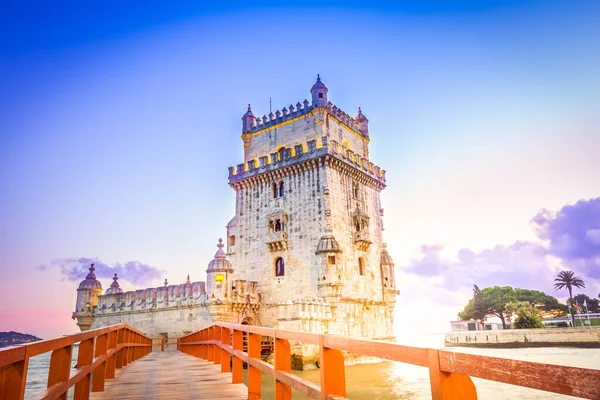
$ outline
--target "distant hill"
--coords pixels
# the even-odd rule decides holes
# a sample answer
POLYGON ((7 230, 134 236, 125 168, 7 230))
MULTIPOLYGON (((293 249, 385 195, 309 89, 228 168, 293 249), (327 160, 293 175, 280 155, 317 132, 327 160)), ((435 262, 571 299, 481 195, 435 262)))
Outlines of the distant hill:
POLYGON ((11 331, 9 332, 0 332, 0 348, 10 346, 41 340, 43 340, 40 338, 32 335, 11 331))

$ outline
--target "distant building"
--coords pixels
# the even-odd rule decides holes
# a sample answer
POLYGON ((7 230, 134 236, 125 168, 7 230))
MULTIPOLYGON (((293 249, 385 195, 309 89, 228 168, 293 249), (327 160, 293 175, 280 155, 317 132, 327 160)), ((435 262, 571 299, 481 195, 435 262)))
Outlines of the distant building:
MULTIPOLYGON (((122 293, 116 278, 104 295, 91 267, 89 276, 79 285, 75 317, 82 330, 120 323, 127 323, 148 334, 175 337, 201 328, 214 321, 221 321, 372 339, 393 340, 393 315, 397 294, 393 261, 383 242, 383 213, 379 194, 386 186, 385 171, 370 161, 368 120, 359 108, 356 117, 351 117, 328 100, 328 89, 319 77, 310 90, 312 102, 305 100, 260 118, 255 116, 250 106, 242 118, 243 163, 229 169, 229 184, 236 193, 236 214, 227 225, 227 239, 225 244, 220 240, 213 260, 208 264, 206 282, 191 282, 175 285, 143 289, 122 293)), ((293 349, 304 363, 317 356, 308 347, 293 349)))
POLYGON ((491 330, 495 331, 504 329, 501 323, 492 322, 488 322, 480 323, 479 321, 469 320, 467 321, 451 321, 450 323, 452 332, 470 331, 491 330))

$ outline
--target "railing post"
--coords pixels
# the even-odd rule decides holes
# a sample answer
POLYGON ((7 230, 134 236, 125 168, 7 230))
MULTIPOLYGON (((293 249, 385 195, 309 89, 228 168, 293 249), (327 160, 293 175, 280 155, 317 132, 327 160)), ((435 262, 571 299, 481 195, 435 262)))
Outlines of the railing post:
MULTIPOLYGON (((124 348, 122 348, 117 351, 116 356, 116 368, 119 369, 123 367, 124 352, 124 348)), ((124 343, 125 339, 125 329, 122 328, 117 331, 117 346, 118 346, 124 343)))
MULTIPOLYGON (((275 338, 275 372, 281 371, 282 372, 291 372, 291 354, 289 341, 284 339, 275 338)), ((291 387, 279 381, 275 377, 275 400, 292 400, 292 394, 291 387)))
MULTIPOLYGON (((214 346, 210 343, 207 347, 207 361, 214 361, 214 346)), ((207 340, 213 340, 214 338, 214 327, 211 327, 207 329, 208 334, 207 336, 207 340)))
MULTIPOLYGON (((49 388, 56 384, 61 383, 67 384, 70 374, 72 354, 72 345, 71 345, 53 350, 51 354, 47 386, 49 388)), ((57 398, 63 400, 67 399, 68 390, 65 390, 65 392, 57 398)))
MULTIPOLYGON (((92 363, 94 356, 94 337, 80 342, 78 351, 77 368, 80 369, 92 363)), ((75 385, 74 394, 74 400, 88 400, 90 395, 91 373, 85 376, 75 385)))
MULTIPOLYGON (((228 351, 224 349, 221 349, 221 371, 222 373, 226 372, 230 372, 231 368, 230 364, 231 360, 230 359, 230 355, 228 351)), ((225 327, 221 327, 221 343, 224 345, 231 345, 231 330, 225 327)))
POLYGON ((433 400, 477 400, 477 396, 476 389, 470 377, 460 374, 444 372, 440 370, 439 361, 439 354, 438 350, 432 349, 428 349, 428 363, 429 367, 431 391, 433 400))
MULTIPOLYGON (((107 379, 111 379, 115 377, 116 363, 116 353, 107 359, 106 376, 107 379)), ((117 330, 108 333, 108 344, 107 346, 109 350, 117 347, 117 330)))
MULTIPOLYGON (((97 368, 93 371, 92 382, 92 392, 104 391, 105 376, 106 370, 106 360, 96 367, 97 368)), ((95 357, 97 357, 105 355, 107 351, 107 334, 102 334, 97 337, 96 342, 95 357)))
MULTIPOLYGON (((203 359, 208 360, 208 349, 209 345, 203 344, 198 347, 200 347, 199 352, 199 357, 203 359)), ((208 327, 200 332, 199 340, 201 341, 208 340, 208 331, 209 333, 208 327)))
MULTIPOLYGON (((248 364, 248 400, 261 400, 261 373, 259 369, 248 364)), ((248 357, 260 360, 261 352, 261 337, 259 334, 249 333, 248 338, 248 357)))
POLYGON ((161 338, 161 352, 164 352, 165 343, 165 339, 163 338, 161 338))
POLYGON ((26 347, 24 351, 24 359, 5 366, 0 368, 0 399, 23 399, 26 385, 27 374, 29 358, 27 354, 30 348, 26 347))
MULTIPOLYGON (((243 361, 239 358, 233 355, 233 364, 232 379, 232 383, 243 383, 243 361)), ((238 330, 233 329, 233 350, 243 351, 243 332, 238 330)))
POLYGON ((123 359, 122 364, 123 366, 127 366, 129 362, 129 349, 128 345, 130 340, 130 332, 128 328, 124 328, 123 331, 123 359))
MULTIPOLYGON (((220 364, 221 362, 221 348, 218 344, 214 344, 214 364, 220 364)), ((219 326, 214 326, 213 329, 214 329, 213 340, 220 342, 221 340, 221 327, 219 326)))
POLYGON ((342 352, 336 349, 324 347, 324 335, 319 335, 320 357, 320 370, 321 392, 321 399, 325 399, 327 395, 330 395, 346 397, 345 373, 344 358, 342 352))

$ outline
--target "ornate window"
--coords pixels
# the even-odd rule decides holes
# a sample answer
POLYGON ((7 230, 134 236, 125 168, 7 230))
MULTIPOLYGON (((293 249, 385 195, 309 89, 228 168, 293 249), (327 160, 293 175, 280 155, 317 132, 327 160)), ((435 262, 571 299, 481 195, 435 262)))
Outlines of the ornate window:
POLYGON ((359 275, 363 276, 366 274, 365 269, 365 264, 364 259, 363 257, 359 257, 358 259, 359 275))
POLYGON ((276 259, 275 264, 275 276, 280 277, 285 275, 285 266, 284 259, 281 257, 280 257, 276 259))
POLYGON ((281 181, 279 183, 279 197, 283 197, 285 193, 284 188, 284 183, 285 182, 281 181))
POLYGON ((279 193, 278 186, 276 182, 273 182, 271 186, 272 186, 272 198, 276 198, 279 197, 279 193))
POLYGON ((277 219, 274 226, 274 231, 277 232, 284 230, 284 226, 283 225, 279 219, 277 219))

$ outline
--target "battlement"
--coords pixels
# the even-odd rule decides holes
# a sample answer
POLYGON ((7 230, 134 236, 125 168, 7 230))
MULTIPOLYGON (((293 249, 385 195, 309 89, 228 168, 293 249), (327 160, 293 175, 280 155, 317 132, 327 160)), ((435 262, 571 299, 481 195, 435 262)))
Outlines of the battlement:
POLYGON ((140 310, 146 310, 173 307, 181 305, 190 305, 203 303, 206 299, 206 291, 205 282, 199 281, 197 282, 142 289, 121 293, 100 295, 98 298, 98 305, 94 310, 94 314, 102 314, 140 310))
POLYGON ((254 135, 260 131, 268 129, 285 122, 310 113, 314 110, 325 110, 340 122, 352 130, 367 138, 368 138, 368 130, 364 129, 358 121, 330 102, 324 107, 320 107, 316 105, 312 105, 305 99, 303 103, 298 102, 295 107, 291 104, 288 108, 284 107, 281 111, 277 110, 275 113, 271 112, 268 116, 264 114, 262 118, 257 117, 245 132, 242 135, 254 135))
POLYGON ((367 159, 360 156, 334 140, 329 141, 327 136, 323 136, 320 140, 313 140, 284 149, 282 157, 276 152, 250 160, 245 163, 239 164, 235 167, 229 167, 229 184, 232 185, 247 178, 272 171, 279 168, 297 164, 313 159, 329 155, 347 165, 355 168, 372 178, 385 185, 385 171, 371 162, 367 159))

